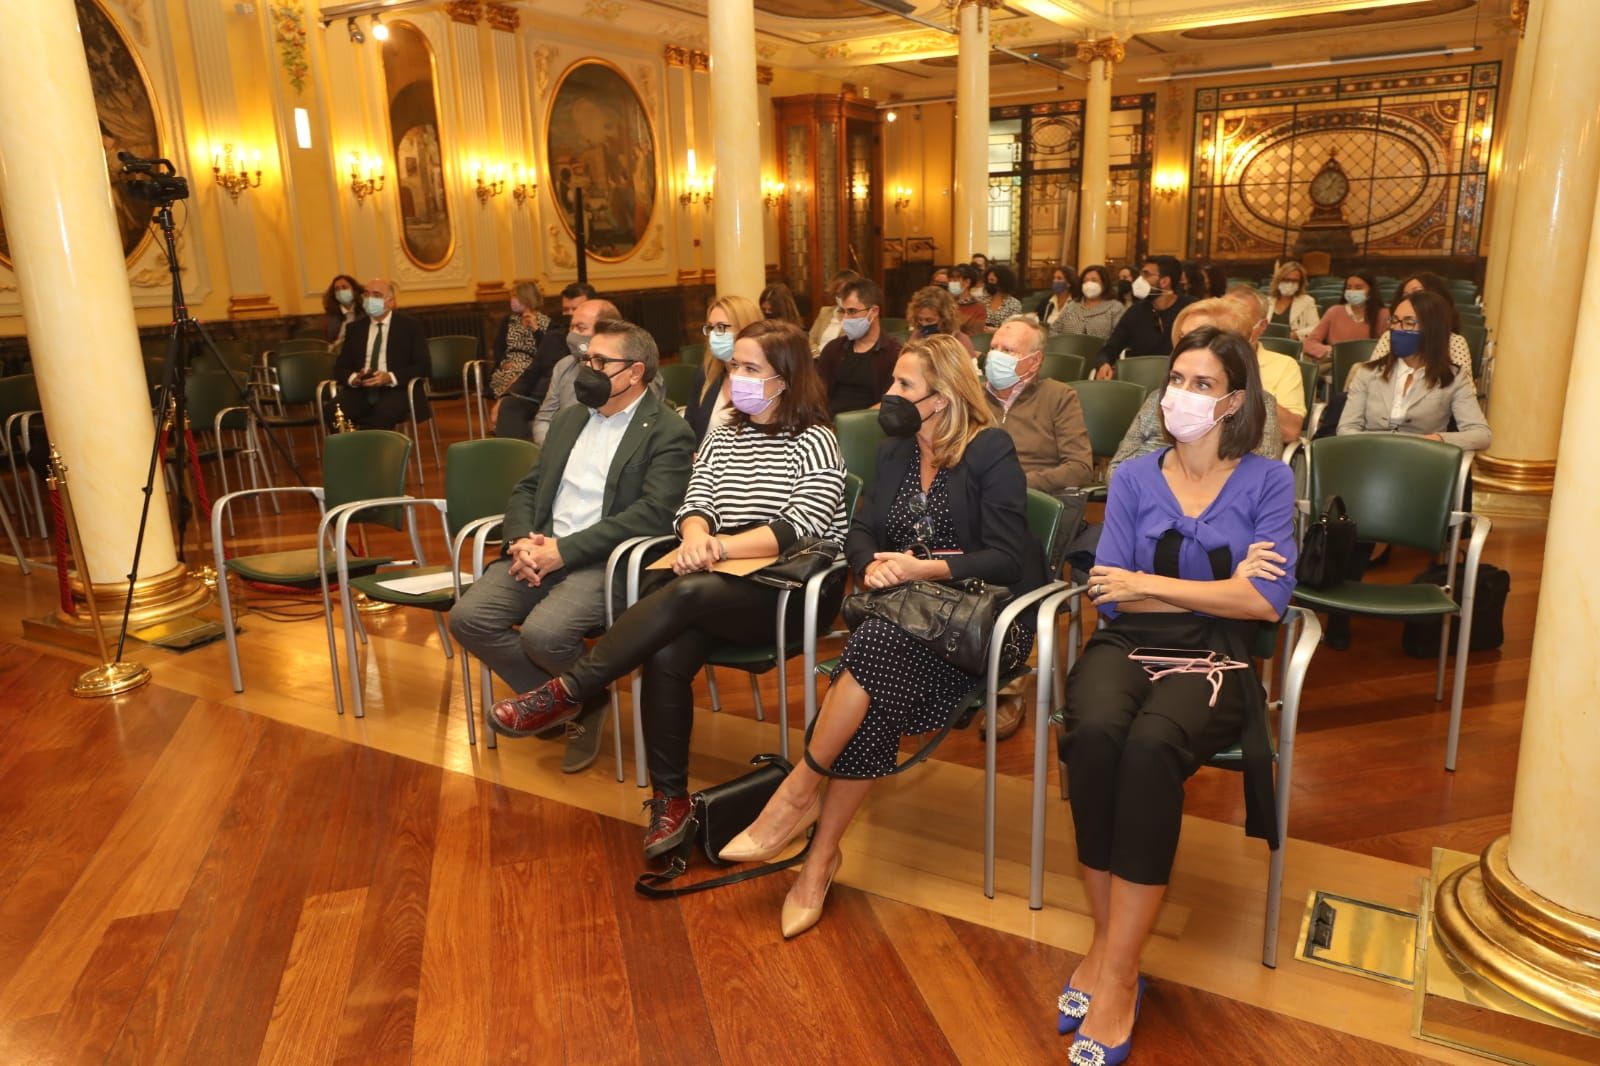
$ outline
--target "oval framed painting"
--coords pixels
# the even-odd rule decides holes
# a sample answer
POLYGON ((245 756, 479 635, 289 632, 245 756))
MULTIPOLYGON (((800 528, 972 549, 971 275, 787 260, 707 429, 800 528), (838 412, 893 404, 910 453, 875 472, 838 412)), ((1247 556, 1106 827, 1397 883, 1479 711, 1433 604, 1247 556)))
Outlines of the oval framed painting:
POLYGON ((602 59, 588 58, 575 62, 560 77, 551 98, 546 125, 546 174, 564 226, 574 241, 577 204, 581 192, 589 254, 598 260, 616 262, 634 255, 647 233, 657 202, 657 140, 651 119, 636 89, 618 68, 602 59))
MULTIPOLYGON (((161 140, 151 84, 125 33, 94 0, 75 0, 75 7, 88 65, 111 187, 116 225, 126 262, 134 260, 151 238, 154 206, 133 196, 121 178, 122 166, 116 155, 123 150, 143 158, 159 158, 161 140)), ((0 263, 11 266, 11 255, 3 222, 0 218, 0 263)))
POLYGON ((394 181, 401 226, 401 250, 420 269, 432 271, 443 268, 453 255, 454 236, 445 181, 444 160, 438 114, 437 81, 433 49, 423 32, 409 22, 388 22, 389 35, 382 48, 394 181))

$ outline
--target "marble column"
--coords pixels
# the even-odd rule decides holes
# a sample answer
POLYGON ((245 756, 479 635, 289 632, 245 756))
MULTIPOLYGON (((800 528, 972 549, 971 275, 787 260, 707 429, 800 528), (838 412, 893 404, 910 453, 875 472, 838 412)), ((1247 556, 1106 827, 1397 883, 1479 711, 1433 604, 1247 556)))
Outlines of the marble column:
POLYGON ((719 295, 737 294, 756 301, 765 285, 765 217, 761 186, 761 148, 755 46, 753 0, 709 0, 711 124, 716 169, 712 207, 716 287, 719 295))
MULTIPOLYGON (((1532 101, 1532 89, 1539 34, 1543 19, 1543 5, 1533 4, 1523 10, 1525 20, 1515 54, 1513 74, 1506 106, 1501 110, 1498 123, 1502 145, 1490 225, 1489 244, 1483 295, 1486 320, 1493 335, 1499 338, 1506 265, 1512 238, 1513 211, 1528 144, 1528 124, 1532 101)), ((1512 328, 1516 328, 1517 316, 1513 316, 1512 328)))
MULTIPOLYGON (((101 607, 119 612, 135 547, 145 480, 154 434, 131 295, 112 200, 106 158, 73 0, 36 0, 25 18, 12 19, 0 37, 0 199, 42 405, 51 438, 68 467, 85 557, 101 607)), ((136 623, 153 621, 204 602, 205 589, 177 562, 170 519, 163 496, 157 494, 149 516, 140 563, 136 623)))
POLYGON ((1111 93, 1112 65, 1125 59, 1125 46, 1115 36, 1078 42, 1077 58, 1088 65, 1082 146, 1082 175, 1078 242, 1076 263, 1080 266, 1105 262, 1108 219, 1111 93))
POLYGON ((975 253, 988 253, 988 170, 990 10, 999 6, 998 0, 961 0, 958 16, 958 45, 955 153, 954 210, 950 261, 965 262, 975 253))
POLYGON ((1589 250, 1588 238, 1594 207, 1593 191, 1600 169, 1600 72, 1591 44, 1600 38, 1600 5, 1588 0, 1540 0, 1542 10, 1526 125, 1527 150, 1518 181, 1500 306, 1516 316, 1498 336, 1489 417, 1494 443, 1476 465, 1475 481, 1489 491, 1549 495, 1553 481, 1565 386, 1578 332, 1574 308, 1589 250), (1547 313, 1527 313, 1530 308, 1545 308, 1547 313))
MULTIPOLYGON (((1600 453, 1589 439, 1593 414, 1600 406, 1600 358, 1573 359, 1570 373, 1554 384, 1565 391, 1560 463, 1555 474, 1521 737, 1510 835, 1489 846, 1479 864, 1443 881, 1435 909, 1440 931, 1453 950, 1477 972, 1550 1013, 1600 1029, 1600 985, 1595 982, 1595 958, 1600 955, 1600 852, 1593 846, 1600 829, 1600 681, 1591 655, 1574 652, 1574 640, 1600 631, 1600 573, 1593 565, 1594 530, 1600 521, 1600 453)), ((1579 336, 1591 337, 1600 326, 1600 182, 1590 181, 1592 221, 1582 273, 1583 289, 1575 320, 1579 336)))

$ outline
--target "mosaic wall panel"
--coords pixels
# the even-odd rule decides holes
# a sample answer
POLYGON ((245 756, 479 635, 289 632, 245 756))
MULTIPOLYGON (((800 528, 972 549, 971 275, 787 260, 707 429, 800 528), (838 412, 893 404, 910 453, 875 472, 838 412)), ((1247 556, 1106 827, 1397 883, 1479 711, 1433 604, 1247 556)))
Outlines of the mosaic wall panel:
POLYGON ((1272 258, 1292 253, 1314 205, 1309 191, 1313 180, 1333 158, 1349 180, 1349 193, 1338 208, 1359 256, 1379 257, 1477 256, 1498 88, 1499 63, 1466 67, 1198 91, 1191 180, 1190 253, 1215 260, 1272 258))

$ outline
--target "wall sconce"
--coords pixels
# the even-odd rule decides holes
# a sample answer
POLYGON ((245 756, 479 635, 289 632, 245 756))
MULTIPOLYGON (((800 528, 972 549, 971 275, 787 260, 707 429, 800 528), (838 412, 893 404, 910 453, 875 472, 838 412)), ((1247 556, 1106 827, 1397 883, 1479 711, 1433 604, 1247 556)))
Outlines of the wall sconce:
POLYGON ((490 199, 504 191, 505 183, 505 168, 503 164, 497 164, 488 168, 488 181, 485 180, 485 166, 480 162, 474 162, 473 167, 475 182, 475 191, 481 205, 486 205, 490 199))
POLYGON ((779 204, 787 186, 783 182, 764 179, 762 184, 763 196, 763 203, 769 210, 774 208, 779 204))
POLYGON ((235 203, 246 189, 259 187, 261 183, 260 152, 255 150, 250 156, 255 170, 247 172, 244 160, 245 151, 241 147, 236 154, 234 145, 226 144, 219 150, 213 148, 213 175, 215 183, 226 190, 235 203))
POLYGON ((854 180, 851 186, 851 198, 858 201, 867 199, 869 190, 866 181, 859 178, 854 180))
POLYGON ((357 200, 359 206, 366 198, 384 189, 385 179, 382 159, 378 157, 365 157, 353 152, 349 154, 350 174, 350 189, 357 200))
POLYGON ((538 187, 534 168, 518 164, 515 171, 516 181, 512 189, 513 199, 518 206, 523 205, 529 197, 535 194, 538 187))
POLYGON ((893 195, 893 205, 896 211, 904 210, 909 207, 912 197, 912 191, 910 187, 906 186, 895 186, 892 191, 893 195))
POLYGON ((1167 171, 1157 174, 1153 181, 1153 192, 1165 203, 1170 203, 1182 191, 1184 184, 1183 178, 1179 173, 1167 171))
POLYGON ((680 203, 686 207, 696 203, 702 203, 709 207, 711 200, 711 191, 712 183, 709 176, 703 180, 697 173, 695 150, 689 149, 686 156, 687 164, 684 181, 684 191, 679 194, 680 203))

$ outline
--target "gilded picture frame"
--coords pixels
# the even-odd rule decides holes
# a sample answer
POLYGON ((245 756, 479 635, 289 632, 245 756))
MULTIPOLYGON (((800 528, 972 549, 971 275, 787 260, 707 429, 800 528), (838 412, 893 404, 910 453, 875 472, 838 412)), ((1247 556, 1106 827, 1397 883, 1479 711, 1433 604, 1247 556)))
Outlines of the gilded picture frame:
POLYGON ((561 75, 549 97, 545 125, 545 172, 562 226, 575 241, 576 190, 583 190, 588 255, 603 262, 622 262, 637 253, 645 241, 661 201, 661 185, 658 179, 658 137, 653 118, 636 86, 617 65, 593 56, 573 62, 561 75))

